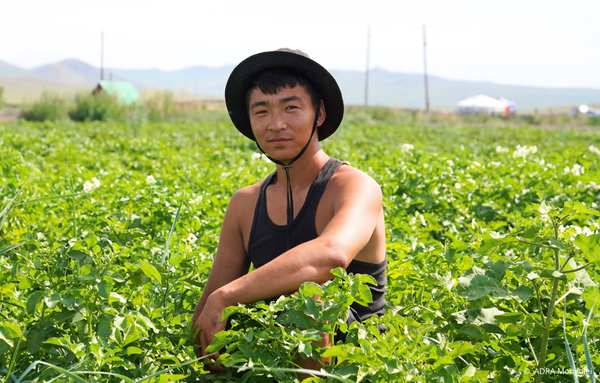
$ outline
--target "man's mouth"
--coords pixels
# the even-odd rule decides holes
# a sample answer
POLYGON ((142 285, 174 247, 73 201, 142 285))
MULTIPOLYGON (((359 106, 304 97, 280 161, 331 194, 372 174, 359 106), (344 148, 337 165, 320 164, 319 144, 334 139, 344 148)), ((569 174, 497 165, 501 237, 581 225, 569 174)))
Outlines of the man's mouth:
POLYGON ((291 141, 291 139, 280 137, 276 138, 274 138, 269 140, 268 142, 272 145, 277 146, 282 146, 286 144, 287 142, 291 141))

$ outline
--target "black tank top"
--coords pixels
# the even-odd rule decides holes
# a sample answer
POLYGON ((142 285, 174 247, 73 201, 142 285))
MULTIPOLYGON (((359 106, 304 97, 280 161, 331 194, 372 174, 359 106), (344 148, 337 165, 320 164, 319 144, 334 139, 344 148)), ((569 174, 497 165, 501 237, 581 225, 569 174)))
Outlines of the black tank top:
MULTIPOLYGON (((248 256, 255 268, 259 268, 287 251, 287 234, 286 225, 277 225, 269 218, 266 206, 266 189, 276 173, 274 171, 266 178, 261 186, 254 214, 252 226, 248 243, 248 256)), ((318 204, 330 180, 339 167, 345 163, 334 158, 330 158, 311 185, 302 208, 292 222, 292 247, 314 239, 318 237, 315 225, 315 217, 318 204)), ((382 314, 385 310, 386 302, 384 296, 386 281, 386 268, 387 260, 377 263, 371 263, 353 260, 346 269, 348 273, 361 274, 368 274, 373 276, 377 282, 377 286, 367 285, 371 290, 373 301, 367 308, 355 303, 351 306, 352 312, 351 319, 361 321, 375 314, 382 314)), ((266 301, 277 299, 275 297, 266 301)))

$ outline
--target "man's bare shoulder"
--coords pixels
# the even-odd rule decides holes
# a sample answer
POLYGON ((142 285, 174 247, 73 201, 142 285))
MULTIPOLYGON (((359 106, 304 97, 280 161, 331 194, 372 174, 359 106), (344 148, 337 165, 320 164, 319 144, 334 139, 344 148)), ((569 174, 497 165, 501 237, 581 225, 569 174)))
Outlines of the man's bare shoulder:
POLYGON ((362 193, 366 193, 368 196, 373 197, 377 196, 381 199, 382 193, 379 184, 369 175, 358 169, 345 164, 339 168, 331 179, 330 183, 336 191, 336 193, 345 192, 351 192, 358 191, 362 193))
POLYGON ((254 184, 243 187, 237 190, 231 198, 228 209, 240 209, 244 207, 251 207, 253 210, 259 195, 261 186, 265 180, 264 179, 254 184))

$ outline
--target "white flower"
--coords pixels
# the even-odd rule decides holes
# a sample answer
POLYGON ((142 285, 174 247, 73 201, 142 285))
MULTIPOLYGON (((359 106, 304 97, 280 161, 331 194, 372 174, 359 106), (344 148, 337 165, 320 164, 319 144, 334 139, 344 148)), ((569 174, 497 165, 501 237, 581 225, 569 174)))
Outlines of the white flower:
POLYGON ((95 189, 100 186, 100 181, 95 177, 93 177, 91 182, 87 181, 84 184, 83 189, 84 187, 84 192, 89 192, 95 189))
POLYGON ((408 152, 414 149, 414 146, 410 144, 406 143, 402 145, 401 150, 404 152, 408 152))
POLYGON ((35 235, 37 235, 37 239, 40 240, 41 240, 45 239, 45 235, 43 233, 39 232, 35 235))
POLYGON ((197 238, 193 233, 190 233, 187 238, 188 241, 192 244, 196 242, 197 238))
POLYGON ((195 198, 190 200, 189 202, 192 204, 200 203, 202 200, 203 199, 200 195, 195 198))
POLYGON ((251 158, 252 160, 256 160, 260 158, 261 158, 261 153, 258 153, 254 152, 253 154, 252 152, 251 158))
POLYGON ((543 214, 541 217, 542 221, 545 222, 549 222, 550 220, 550 216, 546 214, 543 214))
POLYGON ((425 220, 423 215, 419 215, 419 217, 420 221, 423 226, 427 226, 427 224, 425 220))
POLYGON ((510 148, 502 148, 501 146, 497 146, 496 148, 496 152, 499 153, 508 153, 509 149, 510 148))
POLYGON ((476 227, 476 220, 473 218, 471 223, 472 229, 475 229, 476 227))
POLYGON ((454 162, 452 160, 448 160, 446 161, 450 167, 454 166, 454 162))
POLYGON ((537 146, 524 146, 518 145, 513 153, 513 158, 524 158, 524 159, 530 154, 535 154, 537 151, 537 146))
POLYGON ((600 149, 597 147, 593 145, 590 145, 588 149, 592 152, 596 154, 600 155, 600 149))
POLYGON ((505 252, 505 256, 512 260, 513 259, 516 257, 515 254, 514 250, 510 249, 505 252))
POLYGON ((594 234, 588 227, 586 227, 582 230, 582 234, 587 235, 585 236, 590 236, 594 234))
POLYGON ((491 165, 492 165, 496 167, 500 166, 501 164, 501 162, 493 161, 492 160, 491 165))
POLYGON ((160 199, 158 198, 156 198, 152 201, 155 203, 159 203, 160 201, 160 199))
POLYGON ((146 183, 151 184, 155 184, 157 182, 153 176, 152 175, 148 175, 146 179, 146 183))
POLYGON ((460 189, 461 188, 461 184, 459 183, 455 183, 454 187, 457 189, 460 189))
POLYGON ((576 176, 578 176, 582 174, 584 174, 584 169, 581 165, 577 164, 573 165, 573 166, 571 170, 571 173, 576 176))

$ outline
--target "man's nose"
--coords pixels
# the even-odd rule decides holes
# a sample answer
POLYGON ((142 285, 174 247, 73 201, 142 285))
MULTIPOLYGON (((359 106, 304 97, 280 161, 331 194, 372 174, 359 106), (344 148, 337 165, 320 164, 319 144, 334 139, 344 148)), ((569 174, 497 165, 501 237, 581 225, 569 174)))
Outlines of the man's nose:
POLYGON ((275 131, 279 131, 285 129, 287 129, 287 123, 282 113, 280 113, 274 112, 276 113, 272 113, 272 118, 270 126, 269 126, 271 130, 275 131))

